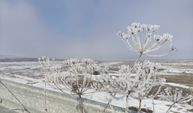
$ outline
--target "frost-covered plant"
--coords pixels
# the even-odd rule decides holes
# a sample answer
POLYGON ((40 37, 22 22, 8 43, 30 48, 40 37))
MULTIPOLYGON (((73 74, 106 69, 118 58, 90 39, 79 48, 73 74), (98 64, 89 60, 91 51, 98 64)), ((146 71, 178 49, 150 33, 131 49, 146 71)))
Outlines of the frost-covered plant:
POLYGON ((79 94, 77 95, 82 95, 86 92, 93 87, 94 83, 94 76, 96 72, 97 72, 99 68, 98 66, 93 60, 89 59, 81 59, 83 60, 75 59, 67 59, 69 60, 65 60, 64 65, 66 66, 66 70, 65 70, 57 76, 55 80, 55 83, 59 84, 63 84, 64 85, 68 88, 70 88, 71 92, 74 93, 79 94))
POLYGON ((103 75, 100 79, 102 80, 100 80, 103 84, 105 87, 101 90, 107 91, 111 93, 121 93, 119 94, 125 93, 125 90, 127 90, 129 86, 129 84, 126 84, 129 82, 126 82, 126 78, 130 75, 130 66, 128 65, 122 65, 121 67, 120 65, 120 70, 115 74, 107 73, 109 74, 103 75))
MULTIPOLYGON (((75 59, 69 59, 65 60, 63 64, 59 67, 55 64, 50 66, 50 60, 45 58, 43 60, 39 60, 44 62, 40 64, 48 70, 46 77, 47 81, 53 83, 56 87, 62 91, 69 90, 73 94, 77 95, 79 99, 79 104, 78 108, 82 113, 86 112, 83 106, 83 102, 82 95, 95 91, 103 91, 107 92, 110 96, 108 103, 112 109, 111 104, 112 99, 120 99, 126 97, 125 113, 129 112, 129 96, 139 99, 139 107, 138 112, 141 112, 141 103, 143 99, 148 97, 154 99, 157 95, 163 85, 165 80, 156 76, 156 74, 158 71, 159 64, 148 61, 141 60, 142 55, 153 56, 162 56, 166 55, 175 50, 172 41, 173 35, 166 33, 162 35, 158 35, 159 25, 142 24, 138 23, 133 23, 127 27, 128 33, 120 32, 118 34, 122 40, 126 43, 130 50, 134 51, 139 55, 135 62, 134 62, 133 66, 125 65, 120 66, 119 70, 115 73, 111 74, 108 66, 103 66, 96 63, 91 59, 81 59, 83 60, 75 59), (159 55, 153 55, 152 53, 162 49, 166 44, 170 46, 167 52, 159 55), (159 86, 158 90, 154 94, 150 95, 151 89, 156 86, 159 86), (53 72, 49 74, 48 72, 53 72)), ((105 113, 106 107, 104 111, 105 113)))
MULTIPOLYGON (((139 56, 134 63, 132 69, 131 67, 130 72, 126 72, 127 73, 126 80, 125 77, 123 78, 125 82, 128 86, 127 88, 128 94, 126 97, 126 104, 129 104, 128 103, 128 98, 130 94, 131 96, 139 99, 139 107, 138 112, 142 111, 141 110, 141 103, 142 99, 148 97, 149 94, 153 87, 158 86, 159 86, 159 91, 158 89, 154 96, 150 96, 153 98, 157 95, 160 90, 162 85, 165 80, 156 77, 156 75, 158 64, 149 62, 150 61, 141 61, 140 59, 143 55, 152 56, 163 56, 169 54, 170 52, 175 50, 175 48, 173 45, 172 40, 173 36, 171 34, 165 33, 162 35, 160 35, 156 32, 158 32, 160 26, 158 25, 144 24, 137 23, 133 23, 127 27, 127 33, 122 32, 118 32, 118 36, 122 39, 122 41, 126 43, 129 49, 137 53, 139 56), (167 52, 163 53, 159 55, 153 55, 154 52, 158 51, 166 45, 170 46, 167 52)), ((127 110, 128 105, 126 105, 126 109, 125 112, 129 111, 127 110)), ((124 73, 119 73, 122 74, 124 73)))
POLYGON ((46 89, 48 81, 49 81, 50 75, 52 75, 52 74, 56 68, 54 68, 55 66, 53 63, 54 59, 51 59, 45 56, 44 56, 40 58, 38 58, 39 65, 40 64, 43 71, 42 72, 43 76, 44 74, 44 99, 45 97, 44 102, 45 108, 44 109, 46 113, 48 111, 47 104, 47 93, 46 89))
POLYGON ((40 60, 43 67, 51 71, 46 71, 52 73, 47 73, 45 78, 49 81, 47 82, 53 83, 59 90, 63 92, 67 90, 71 92, 73 96, 74 95, 77 95, 78 97, 79 105, 78 103, 77 109, 80 110, 81 113, 85 113, 86 112, 83 104, 83 100, 82 96, 89 93, 93 92, 94 90, 91 89, 97 88, 97 83, 94 76, 95 76, 96 72, 98 72, 99 66, 91 59, 86 58, 81 60, 77 59, 71 59, 73 58, 65 60, 63 64, 58 66, 55 64, 56 65, 51 65, 49 59, 41 60, 40 60))
POLYGON ((163 80, 162 79, 157 77, 155 73, 157 72, 157 70, 156 66, 158 65, 157 63, 153 63, 148 61, 143 61, 145 62, 136 62, 134 66, 132 67, 131 67, 128 65, 121 65, 119 71, 117 71, 117 73, 112 75, 110 74, 106 75, 101 78, 102 83, 105 87, 102 89, 110 94, 112 98, 110 98, 108 103, 111 108, 110 103, 112 100, 113 99, 120 99, 124 97, 126 97, 126 100, 125 113, 128 113, 129 111, 129 96, 139 99, 139 113, 141 109, 141 100, 149 96, 150 97, 149 93, 155 85, 156 86, 161 86, 163 82, 163 80))
POLYGON ((138 23, 133 23, 127 27, 127 33, 123 32, 118 32, 118 36, 126 43, 129 49, 136 52, 141 56, 144 54, 145 54, 148 56, 161 56, 166 55, 170 52, 175 50, 175 48, 173 45, 172 40, 173 36, 172 35, 168 33, 164 33, 163 35, 160 35, 157 33, 160 27, 159 25, 144 24, 138 23), (160 50, 165 44, 169 43, 170 49, 165 53, 158 55, 153 55, 149 53, 151 53, 160 50))
POLYGON ((172 103, 169 107, 167 111, 166 112, 166 113, 170 113, 169 112, 171 109, 176 103, 185 104, 189 102, 193 99, 193 96, 185 93, 183 93, 183 89, 177 88, 167 87, 163 90, 165 91, 163 92, 158 96, 162 99, 164 99, 168 101, 171 101, 172 103))
POLYGON ((148 61, 145 61, 141 63, 139 62, 135 64, 134 69, 135 71, 134 82, 133 82, 134 84, 132 88, 132 91, 131 96, 138 99, 139 101, 139 113, 141 110, 141 105, 142 99, 149 97, 149 94, 153 87, 158 86, 162 84, 162 79, 157 77, 156 74, 157 70, 156 69, 156 64, 148 61))
POLYGON ((130 79, 126 79, 130 74, 130 66, 128 65, 122 65, 121 67, 120 65, 120 70, 118 71, 119 72, 113 75, 109 73, 110 74, 106 74, 101 77, 100 84, 101 82, 103 86, 101 90, 107 92, 109 94, 107 106, 105 108, 103 112, 105 112, 108 106, 110 107, 112 111, 114 111, 113 107, 111 105, 111 101, 114 99, 118 100, 122 98, 127 94, 127 90, 130 89, 127 87, 130 87, 128 83, 130 82, 126 81, 130 79))

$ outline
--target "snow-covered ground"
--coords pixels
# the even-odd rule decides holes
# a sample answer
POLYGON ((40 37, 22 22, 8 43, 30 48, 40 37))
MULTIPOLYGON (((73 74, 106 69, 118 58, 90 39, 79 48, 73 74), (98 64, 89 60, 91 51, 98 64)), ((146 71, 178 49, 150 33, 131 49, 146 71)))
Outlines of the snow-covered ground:
MULTIPOLYGON (((0 65, 0 78, 28 85, 41 88, 44 88, 44 78, 41 72, 39 63, 35 62, 1 62, 0 65)), ((187 74, 187 73, 193 75, 193 70, 191 66, 193 65, 193 62, 190 62, 190 64, 186 63, 185 65, 183 62, 183 69, 180 69, 180 65, 179 63, 171 64, 170 65, 165 63, 162 64, 165 70, 160 74, 165 75, 171 74, 169 75, 176 74, 180 74, 178 75, 187 74), (171 67, 170 69, 167 67, 171 67)), ((161 100, 155 100, 154 103, 155 113, 165 113, 170 105, 173 103, 161 100)), ((83 96, 86 98, 104 103, 107 103, 107 100, 108 94, 104 92, 99 92, 101 93, 94 93, 83 96)), ((183 104, 177 104, 171 109, 171 113, 191 113, 190 109, 191 110, 193 110, 193 106, 187 104, 181 105, 183 104)), ((142 108, 147 108, 151 110, 153 110, 153 108, 152 99, 144 99, 142 103, 142 108)), ((123 107, 125 106, 125 98, 123 98, 119 100, 114 100, 112 101, 112 105, 123 107)), ((131 106, 135 107, 138 107, 138 100, 134 99, 135 98, 130 98, 129 102, 130 108, 131 106)), ((167 83, 168 85, 185 88, 191 88, 185 85, 174 83, 167 83)), ((51 85, 50 85, 46 87, 48 88, 46 89, 60 92, 57 88, 51 85)), ((118 65, 122 63, 123 62, 110 62, 109 65, 118 65)), ((66 93, 70 93, 69 91, 65 91, 66 93)))

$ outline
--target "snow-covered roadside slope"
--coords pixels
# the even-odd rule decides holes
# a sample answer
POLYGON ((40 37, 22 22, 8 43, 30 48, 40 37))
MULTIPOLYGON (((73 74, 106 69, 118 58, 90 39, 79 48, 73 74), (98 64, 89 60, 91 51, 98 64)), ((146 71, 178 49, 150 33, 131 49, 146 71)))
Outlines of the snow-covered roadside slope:
MULTIPOLYGON (((1 79, 3 79, 16 82, 40 88, 44 89, 44 80, 42 79, 39 80, 27 77, 23 77, 18 75, 16 78, 8 77, 1 77, 1 79)), ((99 92, 101 93, 94 93, 86 95, 83 97, 85 98, 100 102, 105 103, 107 103, 108 94, 104 92, 99 92)), ((172 103, 170 102, 158 100, 155 100, 154 103, 155 113, 162 113, 166 112, 168 108, 172 103)), ((191 112, 187 110, 193 110, 193 106, 187 105, 177 104, 170 110, 174 113, 191 113, 191 112)), ((144 99, 142 103, 142 108, 149 108, 147 109, 153 110, 153 108, 152 99, 144 99)), ((120 107, 124 107, 125 105, 125 98, 123 98, 119 100, 114 100, 112 101, 112 105, 120 107)), ((129 100, 130 104, 130 107, 138 107, 138 100, 134 99, 135 98, 130 98, 129 100)), ((48 85, 47 87, 47 91, 48 90, 59 92, 62 93, 53 86, 52 85, 48 85)), ((70 94, 69 90, 64 92, 70 94)), ((180 87, 179 85, 176 86, 180 87)), ((173 84, 171 85, 176 85, 174 84, 173 84)))
MULTIPOLYGON (((5 66, 0 65, 0 71, 4 73, 0 73, 0 78, 3 79, 16 82, 35 87, 41 88, 43 89, 45 85, 44 80, 41 74, 40 70, 38 70, 38 65, 39 64, 30 62, 28 63, 24 62, 26 63, 20 63, 10 64, 12 63, 2 64, 5 66), (30 70, 34 70, 30 72, 24 72, 30 70), (26 75, 31 74, 33 75, 28 76, 26 75)), ((101 93, 94 93, 86 95, 83 97, 85 98, 100 102, 105 103, 107 103, 107 100, 108 94, 104 92, 99 92, 101 93)), ((154 101, 155 105, 155 113, 165 113, 170 105, 173 104, 170 102, 158 100, 156 100, 154 101)), ((193 109, 193 106, 187 105, 177 104, 171 109, 171 113, 191 113, 191 111, 189 111, 193 109)), ((147 109, 153 110, 152 100, 150 99, 144 99, 142 103, 142 107, 149 108, 147 109)), ((112 104, 116 106, 123 107, 125 106, 125 98, 123 98, 119 100, 113 100, 112 104)), ((138 107, 138 100, 131 98, 130 98, 129 102, 130 108, 131 106, 135 107, 138 107)), ((50 90, 62 93, 57 89, 57 88, 52 85, 48 85, 46 89, 50 90)), ((182 85, 171 83, 167 83, 170 85, 178 87, 189 88, 189 87, 182 85)), ((69 93, 70 95, 70 91, 67 91, 66 89, 65 93, 69 93)))

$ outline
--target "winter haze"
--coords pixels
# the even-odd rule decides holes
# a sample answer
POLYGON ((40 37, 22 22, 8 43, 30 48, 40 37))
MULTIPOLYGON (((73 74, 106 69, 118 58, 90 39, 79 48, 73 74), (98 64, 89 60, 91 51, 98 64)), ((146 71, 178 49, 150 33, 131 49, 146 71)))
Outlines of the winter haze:
POLYGON ((129 24, 133 22, 138 22, 150 24, 157 24, 161 26, 160 33, 168 32, 174 35, 174 43, 178 50, 174 53, 164 58, 187 59, 193 59, 193 0, 147 0, 143 1, 139 0, 124 0, 120 1, 112 0, 0 0, 0 55, 12 55, 24 57, 39 57, 44 55, 48 56, 61 58, 72 57, 89 57, 99 59, 131 59, 135 57, 135 53, 129 52, 128 50, 121 40, 117 38, 116 33, 120 30, 124 31, 129 24))

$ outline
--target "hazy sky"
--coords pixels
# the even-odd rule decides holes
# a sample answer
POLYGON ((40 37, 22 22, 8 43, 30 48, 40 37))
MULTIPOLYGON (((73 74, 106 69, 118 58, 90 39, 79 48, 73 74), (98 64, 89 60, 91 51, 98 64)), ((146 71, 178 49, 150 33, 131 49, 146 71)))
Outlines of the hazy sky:
POLYGON ((130 59, 136 57, 135 53, 129 51, 119 38, 116 35, 117 31, 122 30, 126 30, 127 25, 133 22, 137 22, 151 24, 158 24, 161 26, 160 33, 170 33, 174 35, 174 43, 178 49, 178 51, 164 58, 189 59, 193 59, 193 0, 0 0, 0 55, 10 55, 30 57, 48 56, 55 57, 89 57, 97 59, 130 59))

